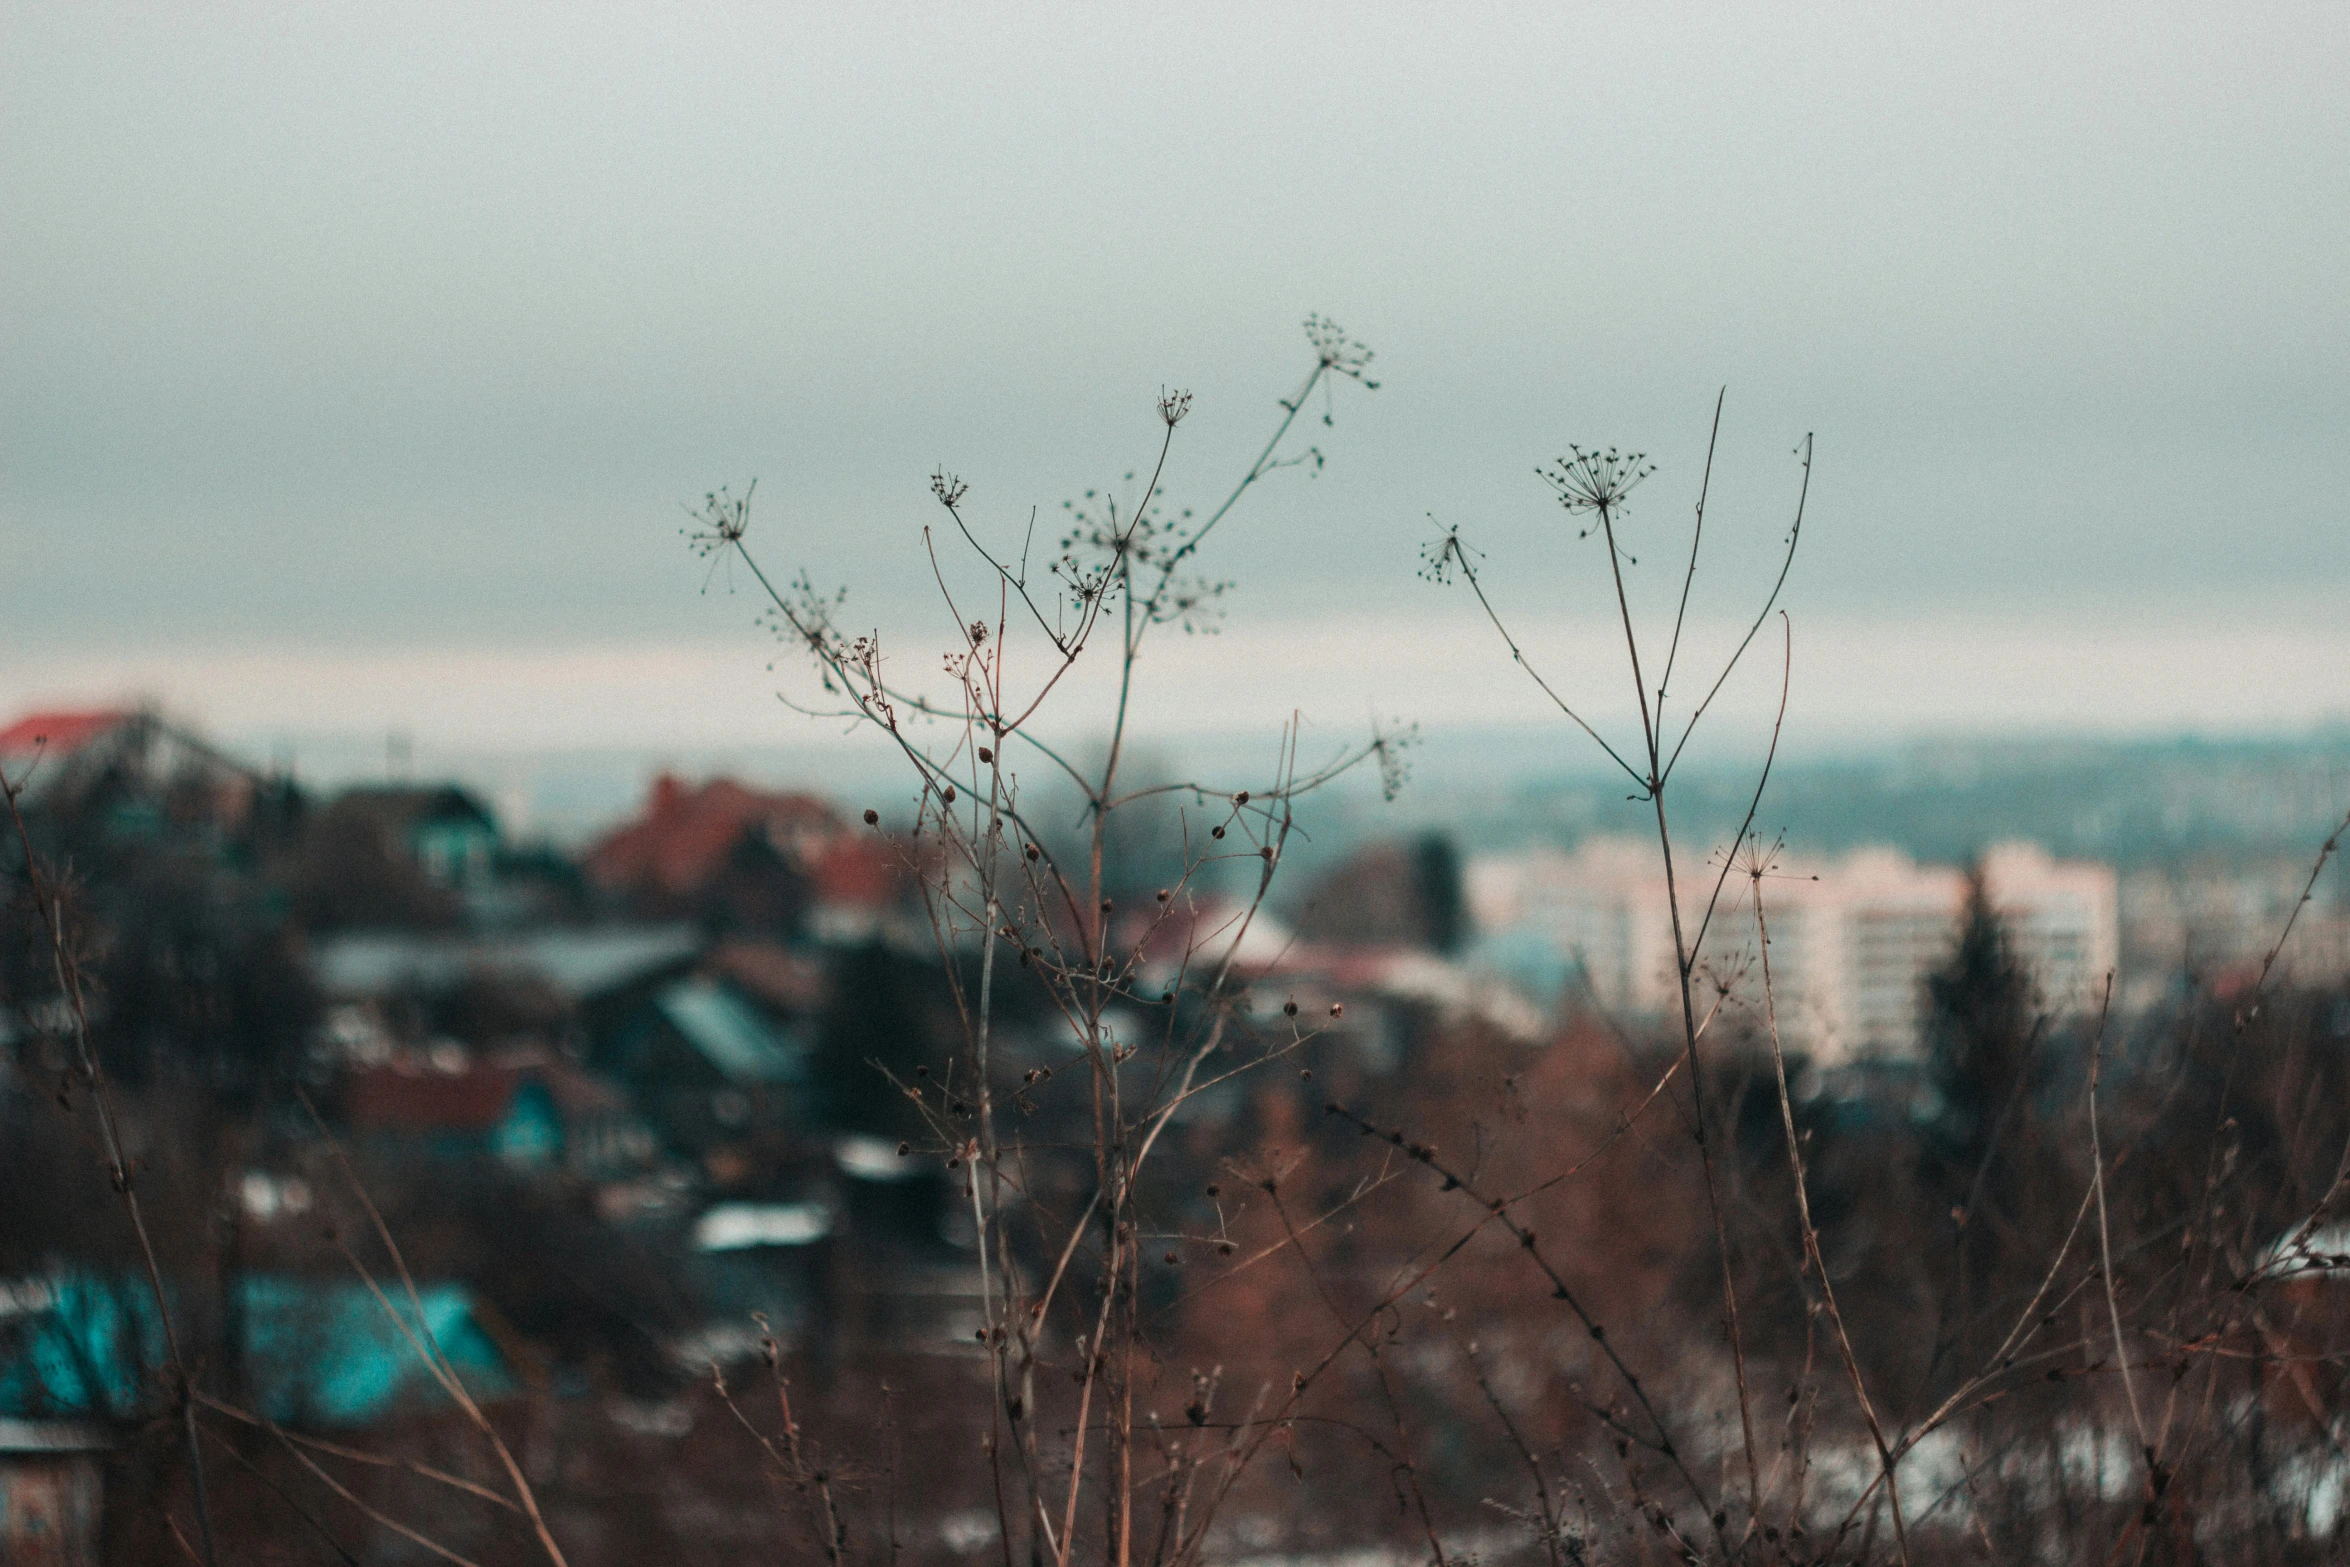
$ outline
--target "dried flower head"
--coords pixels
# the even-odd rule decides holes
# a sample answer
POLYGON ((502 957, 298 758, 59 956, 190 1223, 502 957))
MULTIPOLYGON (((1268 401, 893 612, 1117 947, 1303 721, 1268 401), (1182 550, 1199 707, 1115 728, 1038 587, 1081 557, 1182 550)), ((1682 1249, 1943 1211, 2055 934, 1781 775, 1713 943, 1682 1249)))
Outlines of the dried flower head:
POLYGON ((728 588, 732 592, 731 557, 747 530, 750 501, 757 482, 753 480, 742 497, 733 497, 727 488, 706 494, 701 508, 685 508, 694 525, 680 530, 697 556, 711 563, 701 590, 706 593, 722 565, 728 569, 728 588))
POLYGON ((1186 574, 1168 577, 1152 601, 1149 613, 1153 624, 1177 624, 1188 635, 1212 635, 1220 630, 1223 618, 1222 598, 1236 586, 1231 579, 1214 579, 1201 575, 1186 574))
POLYGON ((1159 414, 1163 421, 1170 429, 1179 423, 1189 413, 1192 402, 1192 394, 1188 391, 1179 389, 1172 392, 1163 391, 1157 405, 1159 414))
POLYGON ((1389 802, 1395 801, 1408 781, 1410 773, 1409 751, 1419 743, 1418 724, 1399 721, 1387 727, 1374 729, 1372 748, 1379 773, 1383 798, 1389 802))
POLYGON ((734 497, 726 487, 706 494, 702 508, 688 508, 688 515, 699 526, 683 530, 697 554, 705 558, 736 545, 747 531, 749 510, 756 482, 754 478, 742 497, 734 497))
POLYGON ((1475 570, 1471 556, 1482 558, 1481 552, 1475 551, 1460 538, 1459 528, 1456 524, 1434 540, 1424 545, 1420 551, 1421 565, 1418 573, 1423 579, 1439 585, 1448 584, 1456 573, 1474 577, 1475 570))
POLYGON ((943 506, 951 510, 957 506, 968 492, 967 482, 943 470, 934 471, 931 477, 931 487, 934 495, 943 506))
POLYGON ((1339 324, 1315 313, 1305 320, 1304 330, 1324 369, 1357 381, 1370 389, 1377 390, 1378 383, 1367 378, 1365 372, 1374 355, 1370 349, 1351 338, 1339 324))
POLYGON ((1536 472, 1555 489, 1561 505, 1572 515, 1596 514, 1606 520, 1620 514, 1630 492, 1655 470, 1642 453, 1620 453, 1614 448, 1587 450, 1570 444, 1568 456, 1560 457, 1551 467, 1537 467, 1536 472))

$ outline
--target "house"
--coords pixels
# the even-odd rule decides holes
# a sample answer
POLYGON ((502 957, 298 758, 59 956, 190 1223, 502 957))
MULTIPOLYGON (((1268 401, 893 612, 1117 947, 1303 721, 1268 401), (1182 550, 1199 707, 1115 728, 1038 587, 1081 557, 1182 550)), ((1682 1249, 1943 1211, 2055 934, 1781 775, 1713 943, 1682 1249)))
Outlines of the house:
POLYGON ((589 850, 585 860, 591 877, 603 888, 658 897, 690 898, 721 871, 736 848, 747 837, 760 841, 787 862, 803 861, 844 828, 830 806, 816 797, 797 793, 760 791, 730 779, 716 779, 695 787, 665 772, 655 778, 639 816, 606 834, 589 850))
POLYGON ((494 875, 500 842, 498 825, 488 805, 455 783, 414 786, 364 786, 346 790, 327 807, 330 814, 371 827, 385 846, 405 855, 431 883, 460 891, 485 887, 494 875))
POLYGON ((50 791, 69 788, 77 775, 84 780, 116 763, 130 747, 131 732, 140 715, 133 709, 103 709, 95 710, 50 710, 27 713, 0 729, 0 770, 26 790, 28 800, 50 791))
POLYGON ((626 1095, 612 1084, 544 1049, 522 1049, 479 1060, 459 1053, 401 1052, 383 1063, 353 1067, 343 1077, 343 1114, 353 1136, 366 1144, 406 1146, 442 1158, 492 1158, 514 1166, 563 1170, 585 1178, 604 1178, 643 1168, 653 1152, 652 1136, 633 1116, 626 1095))
POLYGON ((655 779, 641 812, 590 847, 583 864, 592 884, 642 918, 692 918, 717 929, 787 934, 805 929, 821 936, 867 936, 901 900, 905 879, 889 841, 845 821, 828 802, 803 793, 762 791, 724 777, 693 786, 665 772, 655 779))
POLYGON ((128 708, 33 711, 0 728, 0 773, 21 789, 20 800, 29 813, 67 815, 94 811, 109 838, 136 840, 172 835, 225 840, 274 815, 293 815, 297 802, 290 783, 266 776, 150 709, 128 708))
MULTIPOLYGON (((635 1074, 648 1039, 684 1019, 687 1031, 751 1064, 734 1075, 760 1078, 759 1053, 769 1026, 741 1002, 697 1002, 697 990, 671 996, 691 975, 704 943, 689 926, 520 931, 497 935, 412 932, 353 932, 316 942, 311 949, 313 973, 330 1010, 318 1047, 359 1091, 350 1106, 354 1123, 378 1117, 383 1135, 416 1136, 446 1151, 538 1160, 522 1151, 555 1139, 563 1149, 546 1161, 601 1180, 646 1161, 644 1121, 676 1140, 677 1119, 665 1120, 635 1074), (518 1071, 517 1043, 540 1052, 537 1066, 518 1071), (609 1102, 615 1088, 637 1104, 641 1118, 609 1102), (752 1014, 747 1024, 729 1027, 734 1006, 752 1014), (567 1064, 575 1057, 603 1076, 598 1080, 567 1064), (655 1003, 671 995, 668 1013, 655 1003)), ((700 1084, 702 1097, 732 1082, 700 1084)))
POLYGON ((702 1159, 763 1132, 796 1130, 802 1121, 813 1034, 804 1024, 774 1024, 727 980, 696 974, 655 991, 609 1039, 598 1064, 630 1084, 640 1104, 673 1148, 702 1159))
MULTIPOLYGON (((237 1279, 238 1364, 251 1410, 283 1425, 317 1428, 359 1428, 408 1412, 448 1407, 452 1400, 416 1346, 431 1345, 476 1401, 491 1402, 521 1390, 523 1355, 509 1331, 461 1284, 420 1282, 413 1297, 395 1281, 382 1281, 382 1298, 361 1279, 248 1274, 237 1279)), ((143 1277, 69 1274, 0 1283, 0 1420, 125 1427, 151 1414, 161 1383, 154 1373, 166 1358, 154 1299, 143 1277)))
MULTIPOLYGON (((331 1008, 327 1046, 366 1065, 388 1057, 387 1020, 423 1007, 446 1010, 466 995, 501 991, 534 999, 544 1013, 522 1031, 532 1038, 579 1045, 591 1062, 604 1065, 613 1031, 633 1021, 650 996, 691 971, 704 943, 690 927, 676 926, 530 930, 492 935, 447 932, 353 931, 316 941, 309 947, 313 977, 331 1008)), ((480 1037, 475 1045, 496 1046, 500 1037, 480 1037)))
POLYGON ((253 1411, 286 1426, 350 1429, 372 1425, 404 1412, 448 1407, 453 1401, 428 1369, 410 1337, 433 1348, 476 1402, 492 1402, 522 1391, 524 1357, 506 1327, 461 1284, 419 1283, 413 1299, 386 1280, 385 1295, 399 1315, 396 1321, 365 1282, 355 1278, 316 1279, 250 1274, 240 1279, 245 1379, 253 1411))
MULTIPOLYGON (((0 1561, 20 1567, 98 1567, 102 1521, 101 1457, 159 1411, 166 1350, 154 1296, 143 1275, 60 1274, 0 1281, 0 1561)), ((247 1275, 235 1280, 236 1297, 225 1317, 236 1325, 237 1353, 206 1357, 239 1368, 232 1396, 261 1417, 292 1428, 355 1428, 451 1406, 451 1397, 416 1346, 429 1345, 474 1400, 489 1404, 523 1388, 524 1353, 509 1331, 461 1285, 420 1282, 413 1295, 387 1279, 383 1299, 361 1279, 247 1275)))

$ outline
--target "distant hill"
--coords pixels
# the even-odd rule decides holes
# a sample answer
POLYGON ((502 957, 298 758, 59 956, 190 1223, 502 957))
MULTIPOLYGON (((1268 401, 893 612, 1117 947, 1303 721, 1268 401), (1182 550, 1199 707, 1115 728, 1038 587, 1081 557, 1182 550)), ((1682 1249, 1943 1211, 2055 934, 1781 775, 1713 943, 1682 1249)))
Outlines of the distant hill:
MULTIPOLYGON (((1807 849, 1831 851, 1873 843, 1893 844, 1924 860, 1955 861, 2001 839, 2031 839, 2061 856, 2101 859, 2126 868, 2211 857, 2237 859, 2311 855, 2350 808, 2350 730, 2303 738, 2267 740, 1941 740, 1908 745, 1873 756, 1782 761, 1772 777, 1755 825, 1807 849)), ((1573 841, 1593 832, 1639 829, 1647 808, 1627 801, 1625 783, 1589 777, 1525 781, 1480 809, 1460 801, 1459 829, 1473 846, 1498 847, 1531 836, 1573 841)), ((1691 838, 1723 838, 1734 831, 1751 798, 1753 771, 1713 766, 1674 779, 1676 815, 1691 838)))

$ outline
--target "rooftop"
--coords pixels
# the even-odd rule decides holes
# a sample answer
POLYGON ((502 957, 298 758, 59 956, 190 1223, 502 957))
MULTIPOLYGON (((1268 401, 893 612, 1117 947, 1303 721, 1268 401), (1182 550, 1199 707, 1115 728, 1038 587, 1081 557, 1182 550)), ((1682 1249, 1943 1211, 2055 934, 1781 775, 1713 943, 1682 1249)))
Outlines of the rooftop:
MULTIPOLYGON (((420 1282, 412 1301, 396 1286, 389 1291, 390 1310, 361 1279, 247 1275, 238 1279, 246 1374, 255 1411, 283 1424, 348 1427, 370 1424, 407 1407, 441 1404, 448 1400, 411 1340, 433 1344, 476 1398, 492 1399, 514 1392, 518 1384, 511 1364, 487 1330, 484 1310, 461 1284, 420 1282)), ((164 1350, 153 1297, 143 1280, 70 1274, 47 1279, 12 1281, 7 1292, 16 1309, 0 1311, 0 1414, 12 1422, 135 1420, 147 1410, 164 1350)))
POLYGON ((361 932, 324 941, 315 947, 314 968, 323 987, 333 995, 351 997, 385 996, 407 987, 442 989, 477 971, 537 978, 572 1000, 602 994, 690 958, 702 944, 691 926, 662 925, 543 931, 494 937, 361 932))
POLYGON ((693 1237, 696 1250, 707 1253, 766 1247, 796 1247, 814 1243, 829 1234, 833 1223, 829 1211, 820 1203, 761 1204, 745 1203, 720 1203, 705 1211, 694 1224, 693 1237))
POLYGON ((653 1003, 665 1020, 714 1066, 733 1082, 772 1083, 794 1080, 801 1072, 799 1053, 788 1046, 733 989, 715 980, 697 978, 682 981, 662 991, 653 1003))
POLYGON ((52 756, 65 756, 137 715, 130 709, 100 709, 96 710, 57 710, 30 713, 0 729, 0 758, 13 760, 40 752, 52 756))

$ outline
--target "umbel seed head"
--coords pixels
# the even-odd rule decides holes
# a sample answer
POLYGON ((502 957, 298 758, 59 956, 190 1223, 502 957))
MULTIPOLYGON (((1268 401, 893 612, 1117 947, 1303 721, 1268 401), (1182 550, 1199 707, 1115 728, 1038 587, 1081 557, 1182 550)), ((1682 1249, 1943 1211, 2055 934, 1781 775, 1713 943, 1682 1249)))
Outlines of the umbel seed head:
POLYGON ((1611 519, 1621 513, 1630 492, 1655 470, 1642 453, 1622 453, 1612 447, 1601 450, 1570 445, 1568 454, 1548 467, 1537 467, 1537 474, 1553 487, 1563 508, 1571 515, 1595 514, 1611 519))

